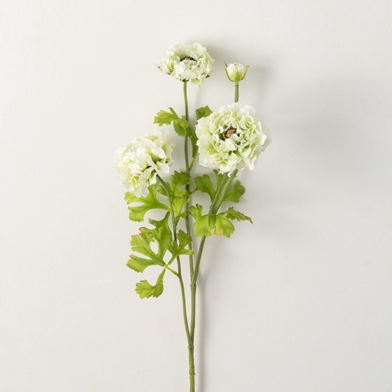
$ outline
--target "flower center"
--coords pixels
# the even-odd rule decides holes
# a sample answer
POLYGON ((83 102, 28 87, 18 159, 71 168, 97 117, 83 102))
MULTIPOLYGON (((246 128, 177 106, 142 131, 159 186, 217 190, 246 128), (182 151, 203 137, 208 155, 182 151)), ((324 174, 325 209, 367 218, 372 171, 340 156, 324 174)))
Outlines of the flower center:
POLYGON ((232 137, 232 135, 236 133, 236 129, 232 128, 230 128, 225 131, 224 131, 222 135, 222 139, 224 140, 228 139, 232 137))
POLYGON ((182 57, 181 61, 186 61, 184 60, 191 61, 197 61, 195 59, 189 56, 187 56, 183 58, 182 57))

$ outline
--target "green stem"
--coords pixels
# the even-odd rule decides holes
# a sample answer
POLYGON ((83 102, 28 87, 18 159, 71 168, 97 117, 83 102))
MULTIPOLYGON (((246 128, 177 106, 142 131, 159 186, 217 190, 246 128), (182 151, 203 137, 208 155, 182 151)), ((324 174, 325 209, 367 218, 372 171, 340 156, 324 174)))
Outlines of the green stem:
POLYGON ((188 345, 188 350, 189 366, 189 370, 190 388, 190 392, 195 392, 195 373, 194 354, 194 344, 192 343, 188 345))
POLYGON ((184 104, 185 102, 185 118, 188 122, 189 118, 188 104, 187 91, 187 81, 184 81, 183 84, 184 104))
MULTIPOLYGON (((189 176, 190 171, 193 166, 194 160, 192 162, 191 167, 189 164, 189 153, 188 148, 189 136, 189 132, 188 127, 185 132, 184 149, 185 160, 186 172, 189 176)), ((189 123, 189 113, 187 91, 187 81, 183 81, 183 91, 185 110, 185 118, 189 123)), ((186 213, 185 217, 186 229, 187 233, 191 238, 191 226, 189 210, 190 208, 190 200, 186 205, 186 213)), ((190 274, 190 278, 192 278, 194 271, 194 264, 193 255, 189 255, 190 274)), ((188 250, 193 250, 192 241, 188 246, 188 250)), ((186 184, 186 189, 189 193, 190 188, 190 184, 186 184)))
POLYGON ((234 101, 236 104, 239 100, 239 82, 235 82, 235 97, 234 101))
MULTIPOLYGON (((188 340, 189 373, 190 385, 190 392, 195 392, 195 374, 194 351, 194 337, 190 336, 190 331, 188 326, 189 335, 188 340)), ((194 163, 194 158, 192 161, 191 165, 189 165, 189 150, 188 146, 189 136, 189 129, 187 128, 185 132, 184 149, 186 172, 189 175, 194 163)), ((189 122, 189 111, 188 107, 187 86, 186 80, 183 84, 183 90, 185 109, 185 119, 189 122)), ((190 200, 186 205, 186 210, 185 221, 187 234, 191 237, 191 226, 189 210, 190 208, 190 200)), ((194 271, 194 264, 193 255, 189 255, 190 277, 191 281, 193 279, 194 271)), ((188 246, 188 250, 193 250, 192 242, 190 242, 188 246)), ((187 184, 186 187, 188 193, 190 189, 190 184, 187 184)), ((191 302, 192 310, 194 307, 194 302, 192 298, 191 302)))
MULTIPOLYGON (((178 271, 177 275, 180 283, 181 294, 182 300, 182 305, 184 324, 185 329, 188 342, 188 346, 189 345, 193 344, 191 339, 189 326, 187 313, 186 302, 185 289, 181 269, 180 257, 177 257, 177 265, 178 271)), ((170 192, 165 181, 157 174, 157 177, 164 189, 166 194, 169 201, 170 214, 172 219, 173 233, 173 237, 174 241, 177 241, 177 225, 175 219, 170 192)))
MULTIPOLYGON (((185 163, 186 167, 186 171, 189 175, 190 168, 189 170, 189 155, 188 146, 189 136, 188 127, 185 131, 184 149, 185 163)), ((185 117, 186 121, 189 121, 188 99, 187 96, 187 81, 183 81, 183 92, 185 108, 185 117)))
MULTIPOLYGON (((195 270, 192 278, 191 285, 191 311, 190 330, 190 334, 192 342, 194 341, 196 321, 196 300, 197 282, 199 271, 200 264, 204 248, 206 237, 204 236, 201 240, 196 260, 195 266, 195 270)), ((226 173, 223 178, 218 188, 214 199, 211 205, 210 209, 209 214, 216 214, 219 210, 220 207, 223 202, 227 192, 228 188, 232 182, 238 171, 236 169, 230 178, 226 173)))

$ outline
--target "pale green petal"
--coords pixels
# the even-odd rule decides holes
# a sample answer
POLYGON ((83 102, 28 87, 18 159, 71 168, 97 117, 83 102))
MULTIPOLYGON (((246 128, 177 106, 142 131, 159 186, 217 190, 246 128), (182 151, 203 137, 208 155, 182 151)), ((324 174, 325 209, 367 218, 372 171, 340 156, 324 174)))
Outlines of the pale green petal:
POLYGON ((252 170, 260 152, 264 150, 271 140, 268 132, 261 124, 257 118, 255 110, 249 106, 242 106, 239 102, 231 105, 223 106, 208 116, 200 119, 196 127, 196 133, 198 137, 199 155, 199 163, 204 166, 219 170, 220 173, 233 173, 236 169, 240 170, 246 168, 252 170))
POLYGON ((125 148, 121 148, 116 151, 116 158, 117 162, 116 167, 120 180, 127 189, 138 197, 147 195, 149 186, 155 184, 157 180, 156 178, 157 174, 169 174, 169 167, 172 163, 172 159, 171 155, 173 146, 164 132, 156 131, 154 133, 145 137, 136 138, 128 144, 125 148))

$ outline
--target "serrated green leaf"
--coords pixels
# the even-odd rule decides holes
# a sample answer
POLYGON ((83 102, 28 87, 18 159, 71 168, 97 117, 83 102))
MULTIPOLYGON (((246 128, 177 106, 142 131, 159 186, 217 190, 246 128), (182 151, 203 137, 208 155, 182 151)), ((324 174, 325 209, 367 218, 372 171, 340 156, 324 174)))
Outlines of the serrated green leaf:
POLYGON ((218 236, 225 236, 229 238, 233 232, 234 232, 235 228, 231 221, 222 213, 215 215, 215 225, 214 234, 218 236))
POLYGON ((183 188, 190 183, 190 175, 184 172, 176 172, 171 176, 171 185, 167 184, 171 197, 171 202, 175 219, 177 223, 183 214, 182 211, 184 207, 189 200, 191 193, 190 191, 183 188))
POLYGON ((169 246, 169 250, 172 254, 172 258, 173 260, 179 256, 182 255, 190 255, 194 253, 193 250, 187 249, 187 245, 192 242, 192 238, 185 232, 183 230, 179 230, 178 234, 177 235, 177 242, 173 241, 170 247, 169 246))
POLYGON ((150 229, 143 227, 140 229, 140 233, 131 237, 131 250, 143 256, 142 257, 131 253, 130 259, 128 261, 127 266, 138 272, 143 272, 148 266, 155 265, 165 266, 164 257, 172 241, 172 234, 168 223, 169 213, 167 213, 164 219, 160 221, 156 221, 152 219, 148 221, 156 227, 154 229, 150 229), (158 248, 157 252, 154 252, 151 246, 153 242, 156 244, 158 248))
POLYGON ((166 125, 170 125, 173 121, 179 118, 173 108, 169 108, 170 112, 164 111, 162 110, 159 112, 157 114, 154 118, 154 124, 158 124, 160 126, 166 125))
POLYGON ((224 199, 224 201, 229 202, 239 203, 241 196, 245 193, 245 189, 242 185, 239 180, 236 180, 229 191, 226 195, 224 199))
POLYGON ((195 233, 197 237, 207 237, 212 235, 211 232, 209 217, 208 215, 204 215, 195 220, 194 225, 194 227, 195 233))
POLYGON ((158 124, 160 126, 173 124, 174 129, 179 136, 183 136, 186 134, 186 130, 190 127, 188 121, 184 118, 179 117, 173 108, 169 108, 169 112, 161 110, 154 118, 154 124, 158 124))
POLYGON ((188 133, 192 146, 192 158, 195 158, 198 152, 198 147, 197 143, 198 139, 196 134, 194 130, 190 127, 189 126, 188 133))
POLYGON ((188 129, 190 129, 189 122, 182 118, 178 118, 178 119, 173 120, 173 125, 176 132, 179 136, 185 136, 187 128, 188 129))
POLYGON ((211 229, 212 229, 210 220, 211 216, 207 215, 202 215, 203 206, 196 204, 196 206, 191 206, 190 208, 190 212, 194 219, 194 227, 195 233, 197 237, 201 237, 206 236, 206 237, 211 236, 211 229))
POLYGON ((164 204, 159 201, 156 196, 156 192, 159 185, 157 182, 157 184, 151 185, 148 190, 149 192, 147 197, 138 197, 128 191, 125 195, 125 200, 129 207, 129 218, 133 221, 139 222, 144 220, 144 217, 147 212, 152 209, 161 209, 168 210, 169 208, 164 204), (141 203, 141 205, 129 205, 135 203, 141 203))
POLYGON ((174 216, 177 223, 179 218, 182 214, 182 212, 183 208, 186 204, 189 199, 188 197, 174 196, 176 197, 172 197, 172 205, 174 216))
POLYGON ((126 265, 130 268, 137 272, 142 272, 148 267, 153 265, 157 265, 164 266, 165 263, 160 260, 153 259, 155 260, 143 258, 132 254, 126 265))
POLYGON ((179 242, 179 247, 180 249, 184 249, 188 244, 192 242, 192 240, 191 236, 186 233, 186 232, 180 229, 177 235, 177 238, 179 242))
POLYGON ((208 175, 204 175, 201 177, 196 177, 194 180, 196 187, 196 189, 209 195, 211 202, 213 202, 214 198, 215 198, 216 190, 215 190, 210 177, 208 175))
POLYGON ((175 171, 175 172, 171 177, 171 182, 172 194, 174 195, 178 195, 178 192, 180 187, 188 185, 190 182, 190 175, 184 172, 179 172, 175 171))
POLYGON ((238 211, 234 210, 233 206, 232 208, 231 206, 225 213, 227 217, 228 218, 232 220, 237 219, 235 220, 242 221, 247 220, 253 224, 253 222, 251 218, 238 211))
POLYGON ((196 110, 196 117, 198 121, 201 118, 209 116, 212 112, 208 106, 204 106, 196 110))
POLYGON ((135 290, 137 294, 139 294, 140 298, 143 299, 143 298, 158 297, 162 294, 164 289, 163 280, 165 273, 165 268, 158 277, 156 284, 153 286, 146 280, 144 280, 136 284, 136 288, 135 290))

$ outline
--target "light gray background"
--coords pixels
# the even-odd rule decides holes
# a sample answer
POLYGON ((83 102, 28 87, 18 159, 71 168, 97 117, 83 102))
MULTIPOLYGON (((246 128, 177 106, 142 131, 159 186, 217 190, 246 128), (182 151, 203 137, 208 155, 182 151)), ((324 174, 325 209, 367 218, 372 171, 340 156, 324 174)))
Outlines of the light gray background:
POLYGON ((4 1, 0 7, 0 94, 1 158, 0 283, 0 390, 37 392, 102 391, 187 391, 187 355, 177 282, 168 275, 162 298, 140 301, 133 288, 142 277, 125 266, 130 249, 129 240, 139 227, 128 220, 123 188, 115 175, 113 151, 135 137, 152 131, 155 112, 171 106, 182 112, 182 84, 156 70, 155 63, 173 42, 201 42, 216 60, 216 72, 199 89, 190 86, 190 104, 215 108, 232 101, 232 85, 226 81, 222 63, 239 61, 252 66, 241 90, 241 101, 256 108, 264 124, 271 130, 273 142, 261 157, 254 171, 240 173, 247 190, 239 210, 252 216, 255 224, 241 223, 232 239, 218 238, 209 239, 202 268, 197 348, 198 391, 209 392, 387 392, 392 390, 392 152, 392 63, 391 2, 387 0, 291 1, 287 0, 199 1, 55 1, 4 1))

